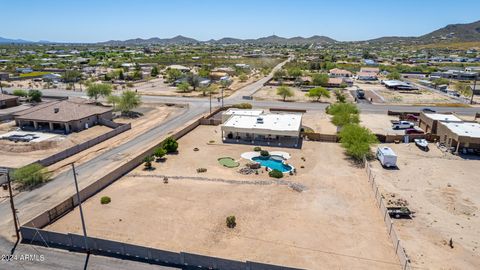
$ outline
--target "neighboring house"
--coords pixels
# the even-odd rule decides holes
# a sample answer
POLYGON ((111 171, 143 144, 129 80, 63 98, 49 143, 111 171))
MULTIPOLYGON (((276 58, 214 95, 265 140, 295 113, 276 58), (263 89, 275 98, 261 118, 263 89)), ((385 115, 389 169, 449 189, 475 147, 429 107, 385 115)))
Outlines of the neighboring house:
POLYGON ((16 125, 25 130, 45 130, 53 132, 60 132, 64 133, 77 132, 88 128, 97 124, 102 120, 107 120, 111 121, 112 117, 112 108, 110 107, 99 106, 82 103, 78 103, 70 100, 62 100, 64 101, 59 101, 44 103, 14 114, 16 125))
POLYGON ((285 147, 299 147, 301 142, 300 134, 302 123, 302 114, 288 113, 283 114, 269 113, 260 113, 254 110, 250 116, 244 112, 232 115, 222 124, 221 129, 222 138, 223 142, 236 143, 240 143, 256 145, 267 145, 285 147))
POLYGON ((477 77, 478 78, 480 78, 479 73, 475 72, 460 70, 455 70, 451 69, 446 71, 434 72, 431 74, 431 78, 444 78, 448 79, 465 80, 473 80, 477 77))
POLYGON ((378 80, 378 77, 376 73, 368 72, 358 72, 357 74, 357 78, 358 80, 369 81, 373 81, 378 80))
POLYGON ((341 86, 344 82, 342 78, 329 78, 328 83, 328 87, 341 87, 341 86))
POLYGON ((380 70, 379 68, 369 67, 362 67, 360 70, 360 72, 371 73, 375 73, 373 74, 379 75, 377 74, 381 71, 380 70))
POLYGON ((46 74, 42 76, 42 79, 45 81, 57 82, 61 81, 62 77, 60 74, 52 73, 50 74, 46 74))
POLYGON ((33 69, 31 68, 17 68, 15 69, 17 73, 28 73, 33 72, 33 69))
POLYGON ((332 77, 336 78, 337 77, 343 78, 344 77, 352 77, 352 73, 350 71, 336 68, 329 70, 329 76, 332 77))
POLYGON ((191 69, 187 67, 180 65, 170 65, 165 69, 176 69, 181 71, 182 72, 187 73, 185 72, 190 72, 191 69))
POLYGON ((9 79, 9 74, 10 73, 0 72, 0 80, 3 80, 4 81, 9 79))
POLYGON ((421 112, 419 118, 419 127, 427 133, 431 133, 432 134, 437 135, 437 132, 438 122, 442 121, 453 122, 462 122, 464 121, 456 116, 457 115, 451 114, 450 114, 428 113, 421 112))
POLYGON ((3 109, 18 106, 19 104, 19 97, 11 95, 5 94, 0 93, 0 109, 3 109))
POLYGON ((381 82, 389 89, 398 90, 415 90, 419 89, 409 84, 402 81, 396 80, 386 80, 381 82))
POLYGON ((455 148, 455 152, 458 153, 461 148, 470 149, 476 151, 480 151, 480 124, 476 122, 459 122, 439 121, 437 128, 437 134, 439 137, 439 142, 444 143, 447 147, 451 148, 455 148))

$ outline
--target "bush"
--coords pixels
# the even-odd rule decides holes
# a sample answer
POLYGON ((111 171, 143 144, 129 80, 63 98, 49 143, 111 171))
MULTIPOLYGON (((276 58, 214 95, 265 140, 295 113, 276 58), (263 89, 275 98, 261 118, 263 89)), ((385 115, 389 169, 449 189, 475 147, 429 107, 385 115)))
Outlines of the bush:
POLYGON ((378 143, 377 137, 368 129, 357 124, 348 124, 341 130, 339 134, 341 146, 345 148, 346 154, 352 158, 357 161, 360 161, 364 158, 362 157, 371 155, 371 146, 376 143, 378 143))
POLYGON ((176 152, 178 147, 178 143, 174 138, 170 137, 169 137, 164 141, 163 146, 163 148, 168 152, 166 153, 171 153, 176 152))
POLYGON ((234 228, 236 225, 236 217, 234 216, 228 216, 226 219, 226 226, 229 228, 234 228))
POLYGON ((240 104, 236 104, 232 106, 233 108, 244 109, 252 109, 253 106, 249 103, 238 103, 240 104))
POLYGON ((155 159, 151 156, 146 156, 144 159, 144 165, 146 170, 150 170, 153 169, 152 165, 152 161, 155 159))
POLYGON ((205 168, 198 168, 196 169, 197 173, 202 173, 207 172, 207 169, 205 168))
POLYGON ((162 158, 166 155, 167 152, 164 148, 160 147, 159 147, 154 150, 154 155, 157 159, 161 159, 162 158))
POLYGON ((247 163, 246 166, 247 167, 251 169, 260 169, 261 167, 260 163, 254 162, 250 162, 252 163, 247 163))
POLYGON ((264 150, 261 150, 260 153, 261 156, 264 157, 268 157, 270 155, 268 151, 264 150))
POLYGON ((100 200, 101 204, 109 204, 111 202, 111 198, 107 196, 102 196, 100 200))
POLYGON ((28 95, 27 91, 19 89, 16 89, 15 91, 14 89, 12 94, 19 97, 27 97, 28 95))
POLYGON ((13 175, 13 180, 22 184, 23 187, 33 187, 45 182, 48 181, 51 175, 42 165, 37 163, 31 164, 18 169, 14 170, 13 175))
POLYGON ((273 170, 269 172, 269 176, 275 178, 281 178, 283 177, 283 173, 280 171, 276 169, 273 170))
POLYGON ((258 152, 262 150, 261 147, 257 147, 259 146, 255 147, 252 149, 256 152, 258 152))

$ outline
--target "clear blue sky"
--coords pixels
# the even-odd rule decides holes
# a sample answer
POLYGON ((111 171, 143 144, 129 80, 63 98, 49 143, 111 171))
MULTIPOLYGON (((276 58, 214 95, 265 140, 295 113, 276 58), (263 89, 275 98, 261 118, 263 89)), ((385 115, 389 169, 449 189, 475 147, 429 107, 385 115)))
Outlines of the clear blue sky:
POLYGON ((217 0, 78 0, 0 0, 0 37, 19 38, 36 41, 41 40, 76 42, 91 42, 121 39, 159 37, 163 38, 172 37, 180 34, 202 40, 225 37, 254 38, 275 34, 283 37, 325 35, 341 41, 354 40, 362 40, 384 36, 397 35, 401 36, 420 35, 452 23, 466 23, 480 20, 480 0, 457 0, 453 1, 427 0, 333 0, 328 1, 312 0, 217 0))

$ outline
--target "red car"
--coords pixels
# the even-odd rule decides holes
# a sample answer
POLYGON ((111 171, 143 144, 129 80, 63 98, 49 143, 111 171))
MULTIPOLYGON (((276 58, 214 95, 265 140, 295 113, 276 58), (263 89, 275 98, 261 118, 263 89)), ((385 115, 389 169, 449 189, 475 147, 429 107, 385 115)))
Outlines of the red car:
POLYGON ((420 129, 416 128, 410 128, 405 130, 405 134, 424 134, 424 131, 420 129))

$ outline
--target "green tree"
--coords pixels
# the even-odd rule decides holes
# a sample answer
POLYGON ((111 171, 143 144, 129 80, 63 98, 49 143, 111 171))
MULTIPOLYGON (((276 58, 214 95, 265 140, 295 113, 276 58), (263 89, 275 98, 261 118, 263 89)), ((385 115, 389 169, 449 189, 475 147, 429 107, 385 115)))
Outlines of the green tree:
POLYGON ((349 124, 357 124, 360 122, 359 119, 359 115, 357 114, 352 114, 345 111, 341 111, 333 115, 331 122, 338 127, 343 127, 349 124))
POLYGON ((273 75, 273 79, 277 81, 281 81, 287 74, 286 74, 285 70, 281 69, 277 70, 276 70, 273 75))
POLYGON ((69 83, 71 83, 73 86, 74 91, 75 89, 75 83, 79 81, 81 77, 82 74, 79 71, 75 70, 66 70, 64 74, 63 73, 63 78, 64 82, 69 83))
POLYGON ((153 77, 157 77, 159 75, 159 71, 157 66, 153 66, 152 70, 151 71, 151 76, 153 77))
POLYGON ((193 91, 196 91, 196 88, 200 86, 200 82, 201 80, 199 76, 194 74, 189 74, 189 76, 187 78, 188 83, 193 87, 193 91))
POLYGON ((326 112, 331 115, 334 115, 340 112, 347 112, 351 114, 359 114, 359 111, 355 104, 349 103, 335 103, 326 108, 326 112))
POLYGON ((388 79, 393 80, 400 80, 401 78, 401 76, 399 72, 395 71, 394 72, 390 72, 387 76, 388 79))
POLYGON ((158 160, 162 159, 167 153, 167 151, 162 147, 157 147, 154 151, 154 155, 157 159, 158 160))
POLYGON ((45 167, 38 163, 34 163, 17 169, 13 171, 12 177, 14 181, 19 182, 24 187, 33 187, 45 182, 49 180, 51 176, 51 173, 47 171, 45 167))
POLYGON ((342 146, 346 150, 346 154, 358 161, 362 160, 364 156, 371 156, 371 145, 378 143, 378 140, 374 134, 368 129, 357 124, 348 124, 342 128, 339 134, 340 142, 342 146))
POLYGON ((281 86, 277 88, 277 92, 276 94, 282 97, 283 101, 285 101, 287 97, 291 97, 294 96, 294 93, 289 87, 285 86, 281 86))
POLYGON ((121 68, 118 74, 118 79, 121 80, 125 80, 125 77, 122 69, 121 68))
POLYGON ((323 97, 329 98, 330 96, 330 90, 329 92, 326 88, 320 87, 316 87, 314 88, 309 90, 308 94, 307 92, 306 95, 308 97, 314 99, 317 101, 318 101, 323 97))
POLYGON ((154 159, 153 157, 149 155, 144 158, 144 166, 146 170, 150 170, 153 169, 152 163, 154 159))
POLYGON ((342 91, 338 89, 334 91, 336 98, 337 102, 341 103, 345 103, 346 101, 346 96, 341 92, 342 91))
POLYGON ((302 70, 300 68, 296 67, 293 68, 289 69, 288 68, 288 72, 289 76, 291 76, 295 78, 301 77, 303 74, 302 70))
POLYGON ((117 106, 120 102, 121 98, 118 96, 114 95, 111 95, 107 96, 107 103, 112 104, 114 112, 115 111, 117 111, 117 106))
POLYGON ((178 143, 174 138, 170 137, 168 137, 163 143, 163 147, 167 152, 168 153, 172 153, 177 151, 178 147, 178 143))
POLYGON ((208 78, 210 73, 210 70, 203 68, 199 70, 198 73, 199 76, 204 78, 208 78))
POLYGON ((327 74, 323 73, 319 74, 313 74, 312 77, 312 85, 318 86, 322 86, 324 87, 328 86, 328 82, 329 78, 327 74))
POLYGON ((439 79, 435 79, 432 81, 435 86, 442 85, 447 85, 449 84, 449 80, 445 78, 437 78, 439 79))
POLYGON ((129 112, 133 109, 141 105, 141 97, 135 92, 130 90, 126 90, 125 92, 124 90, 120 96, 120 99, 118 103, 118 106, 119 110, 123 113, 127 113, 129 112))
POLYGON ((112 87, 110 84, 96 83, 91 83, 87 88, 87 96, 94 99, 96 103, 98 102, 98 98, 101 96, 106 97, 110 95, 112 91, 112 87))
POLYGON ((41 102, 43 94, 40 90, 31 90, 29 91, 28 92, 28 98, 29 102, 41 102))
POLYGON ((183 92, 188 92, 190 87, 189 83, 185 82, 181 82, 181 83, 177 85, 177 89, 183 92))
POLYGON ((26 97, 28 96, 28 92, 24 90, 20 89, 15 89, 17 90, 13 90, 12 94, 19 97, 26 97))
POLYGON ((180 79, 182 76, 183 75, 181 71, 177 69, 173 69, 169 68, 166 72, 167 78, 169 82, 174 82, 176 80, 180 79))
POLYGON ((239 78, 240 82, 246 82, 248 78, 248 76, 244 73, 243 73, 239 75, 239 78))

